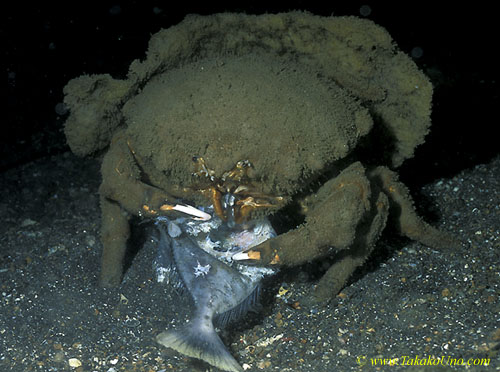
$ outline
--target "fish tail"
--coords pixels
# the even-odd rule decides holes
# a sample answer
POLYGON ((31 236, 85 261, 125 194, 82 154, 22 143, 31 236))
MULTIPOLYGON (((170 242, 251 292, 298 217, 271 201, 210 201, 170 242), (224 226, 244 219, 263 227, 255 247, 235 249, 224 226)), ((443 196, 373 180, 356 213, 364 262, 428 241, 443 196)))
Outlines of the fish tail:
POLYGON ((161 333, 156 337, 156 341, 163 346, 171 348, 187 356, 200 359, 218 368, 226 371, 237 372, 243 371, 240 365, 228 351, 220 338, 216 332, 211 320, 202 322, 202 318, 198 321, 193 321, 176 330, 168 330, 161 333))

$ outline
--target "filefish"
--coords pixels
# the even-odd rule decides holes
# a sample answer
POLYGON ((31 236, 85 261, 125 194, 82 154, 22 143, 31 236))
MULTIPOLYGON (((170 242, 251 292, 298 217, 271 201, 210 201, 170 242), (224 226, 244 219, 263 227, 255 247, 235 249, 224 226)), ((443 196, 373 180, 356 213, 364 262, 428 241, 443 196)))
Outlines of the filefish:
POLYGON ((243 369, 229 352, 216 332, 214 322, 220 327, 240 318, 256 304, 262 277, 276 273, 273 269, 239 264, 232 258, 276 235, 267 218, 240 225, 220 220, 217 216, 208 221, 197 221, 181 218, 175 220, 159 217, 156 222, 159 231, 158 252, 155 267, 158 281, 164 281, 175 287, 187 290, 194 302, 194 311, 189 323, 175 329, 166 330, 157 336, 156 341, 163 346, 171 348, 187 356, 200 359, 222 370, 239 372, 243 369))

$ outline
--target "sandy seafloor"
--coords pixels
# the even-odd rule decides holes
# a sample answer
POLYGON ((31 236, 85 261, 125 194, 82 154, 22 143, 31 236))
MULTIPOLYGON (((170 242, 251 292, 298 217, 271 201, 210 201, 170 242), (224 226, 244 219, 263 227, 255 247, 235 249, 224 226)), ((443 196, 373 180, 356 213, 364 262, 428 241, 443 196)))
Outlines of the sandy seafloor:
MULTIPOLYGON (((306 271, 294 269, 276 276, 265 289, 262 311, 221 332, 223 340, 240 364, 250 371, 410 371, 423 369, 400 364, 426 361, 458 363, 490 358, 490 366, 474 367, 455 365, 452 370, 500 371, 500 157, 490 162, 462 172, 451 179, 442 179, 419 190, 417 204, 436 226, 455 233, 464 243, 460 250, 438 251, 388 233, 381 239, 373 258, 327 307, 300 308, 300 298, 315 286, 306 271), (396 366, 373 366, 375 358, 397 359, 396 366)), ((154 281, 151 263, 155 253, 152 245, 146 244, 135 256, 121 286, 115 289, 101 289, 97 284, 101 246, 99 239, 100 217, 97 190, 100 180, 97 161, 79 159, 67 153, 37 161, 0 174, 0 371, 204 371, 217 369, 155 344, 153 337, 164 329, 186 321, 190 305, 188 297, 154 281)), ((430 371, 447 370, 446 366, 438 365, 424 369, 430 371)))

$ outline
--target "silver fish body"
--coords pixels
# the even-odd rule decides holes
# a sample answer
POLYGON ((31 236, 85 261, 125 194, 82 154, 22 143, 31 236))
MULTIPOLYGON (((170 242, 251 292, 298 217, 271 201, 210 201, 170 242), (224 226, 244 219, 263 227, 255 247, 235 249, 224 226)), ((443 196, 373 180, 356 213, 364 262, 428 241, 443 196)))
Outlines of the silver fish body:
POLYGON ((212 221, 209 225, 180 220, 157 224, 159 231, 157 273, 159 267, 167 271, 172 283, 181 282, 183 287, 189 292, 194 302, 195 309, 191 321, 178 329, 164 331, 155 339, 161 344, 185 355, 201 359, 214 366, 227 371, 242 371, 241 367, 225 347, 215 330, 214 320, 223 325, 242 316, 256 302, 261 278, 275 272, 270 269, 240 265, 231 262, 231 255, 246 250, 275 235, 274 231, 267 220, 255 222, 248 226, 229 226, 221 221, 212 221))

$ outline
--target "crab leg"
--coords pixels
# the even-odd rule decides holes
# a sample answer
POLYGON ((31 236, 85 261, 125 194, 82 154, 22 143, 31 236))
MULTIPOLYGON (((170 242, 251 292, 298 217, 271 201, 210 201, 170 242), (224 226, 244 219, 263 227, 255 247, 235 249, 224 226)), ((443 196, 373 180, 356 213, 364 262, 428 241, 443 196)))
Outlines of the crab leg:
POLYGON ((399 181, 396 173, 383 166, 379 166, 370 172, 370 177, 377 186, 388 195, 393 205, 396 206, 400 214, 397 221, 397 225, 402 235, 406 236, 411 239, 418 241, 427 246, 437 249, 458 247, 462 244, 454 236, 447 232, 438 230, 437 228, 431 226, 421 219, 417 214, 407 188, 404 184, 399 181))
POLYGON ((126 251, 126 243, 130 235, 129 218, 130 215, 123 210, 118 203, 114 202, 103 196, 101 196, 102 225, 101 230, 101 238, 103 245, 103 249, 101 262, 100 285, 107 287, 112 287, 118 285, 121 280, 123 267, 123 263, 126 251))
POLYGON ((209 216, 202 211, 190 206, 182 205, 170 205, 166 204, 169 198, 168 194, 162 190, 141 181, 141 168, 137 165, 133 151, 125 138, 117 136, 103 160, 101 171, 103 176, 103 181, 99 190, 101 198, 102 221, 101 238, 103 244, 102 265, 100 283, 104 286, 115 286, 120 283, 123 267, 123 260, 126 250, 126 243, 130 235, 129 218, 135 215, 151 217, 157 217, 161 211, 175 210, 186 213, 198 219, 208 220, 209 216))

